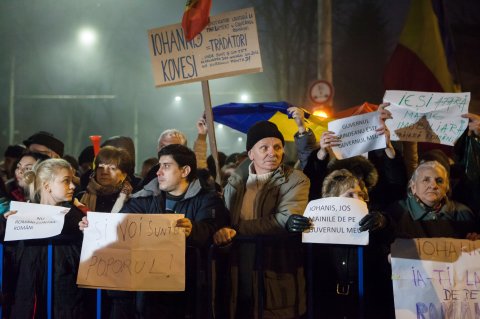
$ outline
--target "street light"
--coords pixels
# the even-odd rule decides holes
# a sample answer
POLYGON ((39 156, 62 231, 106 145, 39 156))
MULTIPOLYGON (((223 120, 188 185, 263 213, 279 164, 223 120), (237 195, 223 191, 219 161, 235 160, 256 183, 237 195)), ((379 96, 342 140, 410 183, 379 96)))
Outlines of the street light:
POLYGON ((247 102, 250 98, 248 94, 246 93, 244 93, 240 95, 240 100, 243 102, 247 102))
POLYGON ((95 44, 97 39, 97 35, 95 31, 91 28, 85 27, 80 30, 78 34, 78 39, 81 44, 86 47, 90 47, 94 45, 95 44))

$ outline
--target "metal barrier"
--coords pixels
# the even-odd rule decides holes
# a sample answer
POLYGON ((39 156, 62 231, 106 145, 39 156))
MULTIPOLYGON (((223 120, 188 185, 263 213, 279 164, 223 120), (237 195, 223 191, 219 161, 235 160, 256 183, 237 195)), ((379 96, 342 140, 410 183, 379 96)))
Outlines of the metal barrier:
MULTIPOLYGON (((205 267, 202 267, 202 253, 199 248, 188 246, 187 249, 193 252, 196 265, 195 274, 196 278, 195 291, 195 295, 194 318, 215 318, 214 297, 215 293, 213 264, 215 262, 220 248, 224 254, 225 250, 214 245, 211 245, 207 253, 205 267), (202 307, 200 297, 204 293, 202 290, 202 285, 205 285, 207 289, 207 304, 206 309, 203 313, 208 317, 202 316, 202 307)), ((254 243, 256 248, 254 267, 259 273, 263 273, 264 268, 263 255, 263 251, 265 243, 274 242, 278 242, 280 238, 284 240, 296 240, 299 234, 295 234, 288 236, 255 236, 253 237, 239 236, 235 239, 234 244, 249 243, 254 243)), ((305 268, 306 272, 307 292, 307 318, 314 318, 313 299, 313 284, 312 286, 314 268, 313 263, 313 244, 303 244, 306 249, 306 258, 307 262, 305 268)), ((53 278, 53 249, 52 245, 48 245, 48 270, 47 279, 47 315, 48 319, 52 318, 53 278)), ((364 282, 363 273, 364 269, 363 256, 363 247, 357 247, 358 261, 358 281, 359 313, 361 317, 364 309, 364 282)), ((257 313, 259 318, 263 318, 265 287, 264 288, 263 276, 258 276, 259 279, 257 292, 259 297, 257 313)), ((3 301, 3 283, 4 268, 3 266, 4 248, 3 244, 0 244, 0 292, 3 301)), ((102 289, 97 289, 96 296, 96 318, 101 319, 102 289)), ((0 304, 0 318, 3 318, 3 304, 0 304)))

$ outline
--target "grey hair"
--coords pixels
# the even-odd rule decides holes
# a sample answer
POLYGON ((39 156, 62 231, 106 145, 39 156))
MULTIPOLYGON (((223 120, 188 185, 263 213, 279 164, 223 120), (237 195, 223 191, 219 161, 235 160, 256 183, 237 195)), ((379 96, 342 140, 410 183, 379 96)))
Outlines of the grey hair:
POLYGON ((58 170, 63 169, 68 169, 72 170, 72 166, 66 161, 62 159, 48 159, 38 163, 34 166, 32 170, 25 173, 24 178, 25 182, 28 186, 29 190, 29 196, 31 201, 36 203, 40 203, 40 194, 41 188, 44 182, 48 182, 53 180, 58 170))
POLYGON ((161 139, 168 136, 168 137, 172 137, 179 138, 181 142, 180 144, 184 146, 187 146, 187 139, 186 135, 182 132, 176 129, 167 129, 161 133, 158 139, 157 144, 158 146, 160 143, 161 139))
POLYGON ((408 184, 408 190, 411 191, 412 184, 413 185, 416 181, 418 177, 420 169, 430 168, 435 169, 437 168, 444 172, 446 179, 445 177, 445 182, 447 186, 447 194, 450 188, 449 179, 448 177, 449 175, 446 169, 440 162, 436 161, 425 161, 420 164, 416 169, 412 175, 408 184))

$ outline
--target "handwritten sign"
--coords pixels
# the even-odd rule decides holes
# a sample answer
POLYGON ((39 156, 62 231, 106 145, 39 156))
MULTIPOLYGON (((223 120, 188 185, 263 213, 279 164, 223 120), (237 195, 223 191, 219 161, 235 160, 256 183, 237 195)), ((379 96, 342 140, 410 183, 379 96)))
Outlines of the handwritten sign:
POLYGON ((468 120, 460 117, 463 114, 468 113, 470 98, 470 92, 458 93, 438 93, 406 91, 386 91, 382 101, 391 103, 387 109, 392 113, 393 119, 386 120, 386 124, 390 131, 391 136, 391 140, 409 141, 418 142, 427 142, 448 145, 453 145, 466 129, 468 125, 468 120))
POLYGON ((392 275, 395 303, 396 318, 406 319, 410 318, 414 319, 419 318, 425 319, 442 318, 477 318, 480 314, 480 241, 474 241, 445 238, 422 238, 409 240, 403 239, 397 239, 392 246, 392 275))
POLYGON ((77 281, 78 285, 88 288, 97 288, 132 291, 183 291, 185 287, 185 234, 182 229, 174 226, 179 218, 184 216, 180 214, 115 214, 88 212, 89 227, 85 228, 77 281))
POLYGON ((17 213, 9 216, 7 220, 5 235, 5 241, 48 238, 59 235, 62 231, 65 219, 65 216, 69 209, 64 207, 30 203, 12 201, 10 204, 10 210, 16 210, 17 213))
POLYGON ((262 65, 255 16, 253 8, 238 10, 225 13, 210 18, 210 23, 202 32, 189 42, 186 41, 181 25, 177 24, 150 30, 148 32, 149 46, 154 75, 155 84, 157 87, 223 77, 246 73, 262 72, 262 65))
POLYGON ((359 155, 373 150, 385 148, 386 144, 385 135, 378 135, 376 131, 380 124, 379 119, 379 115, 376 111, 364 114, 332 121, 328 123, 328 130, 334 132, 336 136, 340 138, 341 142, 338 146, 331 148, 338 160, 359 155))
POLYGON ((360 200, 350 198, 331 197, 310 201, 308 204, 304 213, 304 217, 309 217, 312 221, 314 225, 311 229, 302 234, 302 242, 309 243, 324 243, 337 244, 360 245, 367 245, 369 241, 369 236, 368 232, 360 232, 359 227, 359 221, 368 213, 368 209, 366 203, 360 200))

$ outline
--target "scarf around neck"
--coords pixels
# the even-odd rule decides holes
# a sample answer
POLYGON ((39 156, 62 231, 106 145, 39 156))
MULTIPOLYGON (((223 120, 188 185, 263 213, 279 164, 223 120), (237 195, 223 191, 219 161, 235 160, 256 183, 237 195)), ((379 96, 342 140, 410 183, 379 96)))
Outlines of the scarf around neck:
POLYGON ((95 211, 96 207, 97 196, 101 196, 110 195, 117 193, 120 195, 122 189, 131 189, 130 183, 126 180, 122 183, 115 186, 103 186, 98 183, 92 175, 89 181, 86 192, 82 197, 80 201, 82 203, 88 207, 90 211, 95 211))

